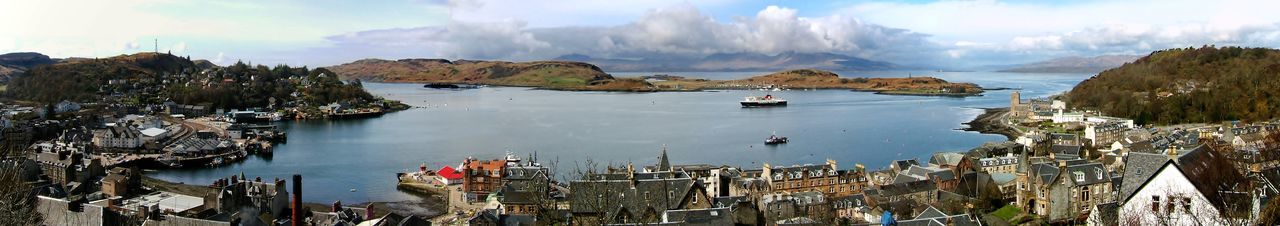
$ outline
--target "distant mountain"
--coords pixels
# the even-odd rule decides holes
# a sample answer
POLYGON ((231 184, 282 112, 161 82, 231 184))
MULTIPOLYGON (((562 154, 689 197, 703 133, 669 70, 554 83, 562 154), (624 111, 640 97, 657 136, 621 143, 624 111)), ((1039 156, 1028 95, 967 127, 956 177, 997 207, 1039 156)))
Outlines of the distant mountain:
POLYGON ((1041 73, 1097 73, 1112 68, 1118 67, 1130 62, 1132 62, 1140 57, 1136 55, 1102 55, 1093 57, 1066 57, 1058 58, 1032 63, 1020 65, 997 71, 1002 72, 1041 73))
POLYGON ((45 55, 39 53, 29 52, 19 52, 15 53, 0 54, 0 81, 7 81, 13 76, 27 71, 36 66, 55 63, 57 61, 45 55))
POLYGON ((570 54, 556 58, 556 60, 576 61, 585 62, 597 65, 607 71, 773 71, 795 69, 817 69, 839 71, 857 71, 880 70, 903 69, 908 68, 896 64, 831 53, 805 53, 790 51, 772 55, 753 53, 718 53, 699 58, 626 59, 619 59, 597 58, 581 54, 570 54))
POLYGON ((545 61, 523 62, 460 60, 453 61, 441 59, 404 59, 398 60, 365 59, 325 68, 346 79, 359 79, 368 81, 422 83, 454 83, 536 87, 561 90, 610 90, 651 91, 657 88, 640 79, 632 78, 616 79, 593 64, 568 61, 545 61))

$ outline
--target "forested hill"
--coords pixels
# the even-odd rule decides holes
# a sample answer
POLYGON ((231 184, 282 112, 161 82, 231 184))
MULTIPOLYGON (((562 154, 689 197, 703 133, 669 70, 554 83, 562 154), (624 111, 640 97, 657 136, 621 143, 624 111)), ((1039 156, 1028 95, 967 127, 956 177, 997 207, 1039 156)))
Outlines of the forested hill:
POLYGON ((1206 46, 1199 48, 1171 49, 1154 52, 1131 63, 1105 71, 1080 83, 1067 94, 1072 107, 1099 110, 1108 115, 1132 118, 1139 123, 1170 124, 1184 123, 1215 122, 1230 120, 1256 121, 1273 119, 1280 115, 1280 50, 1263 48, 1219 47, 1206 46))
POLYGON ((323 68, 312 69, 282 65, 271 67, 261 65, 253 66, 239 62, 225 67, 217 67, 210 64, 193 62, 189 59, 161 53, 138 53, 99 59, 74 59, 54 64, 40 66, 13 80, 7 86, 6 96, 16 99, 44 103, 52 103, 64 100, 83 102, 118 102, 126 104, 158 104, 168 101, 184 104, 204 105, 217 109, 241 109, 255 107, 303 107, 312 108, 333 103, 345 103, 359 107, 366 104, 376 104, 381 99, 366 92, 359 81, 345 82, 340 80, 335 73, 323 68))

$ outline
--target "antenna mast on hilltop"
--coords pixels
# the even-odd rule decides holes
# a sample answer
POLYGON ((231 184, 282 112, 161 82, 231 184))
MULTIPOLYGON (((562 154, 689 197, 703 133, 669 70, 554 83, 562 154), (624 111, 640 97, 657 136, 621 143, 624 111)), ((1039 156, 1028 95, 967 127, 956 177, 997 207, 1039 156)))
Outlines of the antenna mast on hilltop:
POLYGON ((158 53, 158 37, 157 39, 153 39, 153 44, 154 46, 153 53, 158 53))

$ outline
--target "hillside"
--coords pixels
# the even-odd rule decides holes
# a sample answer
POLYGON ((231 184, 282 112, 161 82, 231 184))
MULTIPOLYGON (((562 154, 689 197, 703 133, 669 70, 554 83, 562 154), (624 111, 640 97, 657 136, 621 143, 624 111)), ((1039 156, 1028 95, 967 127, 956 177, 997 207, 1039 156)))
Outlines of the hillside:
POLYGON ((718 53, 699 58, 623 59, 596 58, 580 54, 572 54, 555 58, 559 60, 576 61, 594 64, 608 71, 644 71, 649 72, 672 71, 775 71, 795 69, 815 69, 845 71, 859 71, 900 69, 905 67, 891 63, 871 60, 833 53, 806 53, 789 51, 773 55, 754 53, 718 53))
POLYGON ((630 80, 616 79, 595 66, 587 63, 559 61, 512 62, 463 60, 453 61, 438 59, 408 59, 396 60, 366 59, 335 66, 325 67, 344 78, 353 78, 369 81, 426 83, 435 82, 537 87, 551 89, 578 90, 634 90, 638 91, 651 90, 652 86, 641 80, 630 80))
POLYGON ((1099 110, 1109 115, 1132 118, 1139 123, 1172 124, 1235 120, 1256 121, 1273 119, 1280 115, 1280 72, 1280 50, 1261 48, 1220 47, 1206 47, 1162 50, 1141 58, 1132 63, 1105 71, 1080 83, 1069 92, 1068 97, 1073 107, 1099 110))
POLYGON ((725 81, 720 83, 772 84, 794 88, 833 89, 849 89, 859 91, 874 91, 886 94, 953 95, 969 95, 981 93, 981 88, 975 84, 969 83, 952 83, 941 79, 930 77, 884 78, 842 78, 830 71, 806 69, 784 71, 740 80, 725 81))
POLYGON ((1117 67, 1133 61, 1141 56, 1131 55, 1103 55, 1092 57, 1065 57, 1021 65, 1011 68, 1000 70, 998 72, 1044 73, 1097 73, 1108 69, 1117 67))
POLYGON ((97 99, 100 85, 107 84, 109 80, 118 79, 131 79, 154 78, 166 73, 179 73, 185 68, 193 68, 191 61, 175 56, 167 54, 145 53, 131 54, 102 59, 90 59, 70 60, 63 62, 35 68, 28 72, 26 76, 18 77, 11 81, 7 90, 14 98, 46 102, 54 102, 64 100, 72 100, 81 101, 97 99))
POLYGON ((51 64, 55 63, 56 61, 45 55, 39 53, 29 52, 20 52, 16 53, 0 54, 0 81, 7 81, 13 76, 20 74, 33 68, 40 65, 51 64))

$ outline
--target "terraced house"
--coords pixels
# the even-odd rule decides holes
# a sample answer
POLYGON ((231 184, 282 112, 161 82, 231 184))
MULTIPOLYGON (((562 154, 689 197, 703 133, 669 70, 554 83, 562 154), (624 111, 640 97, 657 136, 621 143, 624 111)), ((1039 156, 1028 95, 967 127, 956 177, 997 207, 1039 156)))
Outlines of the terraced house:
POLYGON ((775 167, 768 164, 764 164, 761 175, 770 186, 773 192, 800 192, 813 191, 820 192, 829 197, 842 197, 860 193, 867 185, 865 170, 861 165, 852 170, 838 170, 835 160, 828 160, 825 165, 806 165, 782 167, 775 167))
POLYGON ((1080 218, 1087 215, 1089 209, 1096 205, 1115 201, 1113 195, 1112 175, 1103 164, 1084 160, 1059 160, 1055 161, 1038 161, 1038 163, 1028 165, 1025 174, 1020 174, 1019 192, 1017 194, 1018 205, 1030 213, 1039 215, 1051 221, 1060 221, 1080 218))

